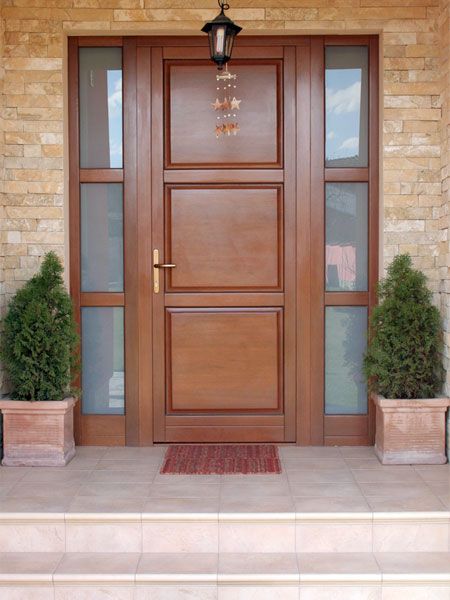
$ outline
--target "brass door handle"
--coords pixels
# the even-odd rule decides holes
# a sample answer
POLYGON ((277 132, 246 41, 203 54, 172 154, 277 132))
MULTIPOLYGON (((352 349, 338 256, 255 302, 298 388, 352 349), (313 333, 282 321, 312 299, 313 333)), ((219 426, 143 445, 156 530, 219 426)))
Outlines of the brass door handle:
POLYGON ((169 269, 174 268, 177 266, 172 263, 159 263, 159 250, 154 248, 153 255, 153 287, 154 293, 159 293, 160 289, 160 280, 159 269, 169 269))

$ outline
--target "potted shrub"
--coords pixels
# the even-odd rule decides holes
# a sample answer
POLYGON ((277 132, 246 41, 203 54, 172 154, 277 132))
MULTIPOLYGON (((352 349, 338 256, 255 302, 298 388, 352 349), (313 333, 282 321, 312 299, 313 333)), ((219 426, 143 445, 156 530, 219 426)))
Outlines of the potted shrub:
POLYGON ((67 464, 75 454, 73 431, 73 410, 76 400, 71 394, 70 384, 73 370, 76 366, 76 352, 78 341, 71 300, 65 288, 62 276, 63 268, 56 254, 51 252, 46 255, 39 272, 20 289, 11 301, 4 319, 0 354, 11 383, 13 391, 9 399, 0 400, 0 409, 3 415, 3 435, 4 455, 2 463, 9 466, 58 466, 67 464))
POLYGON ((370 339, 364 363, 365 371, 376 407, 376 431, 375 452, 383 464, 441 464, 446 462, 445 449, 445 414, 450 401, 440 395, 443 386, 442 341, 441 318, 438 310, 432 303, 432 296, 423 273, 413 268, 410 256, 404 254, 396 257, 388 268, 387 277, 378 286, 379 304, 372 312, 370 323, 370 339))

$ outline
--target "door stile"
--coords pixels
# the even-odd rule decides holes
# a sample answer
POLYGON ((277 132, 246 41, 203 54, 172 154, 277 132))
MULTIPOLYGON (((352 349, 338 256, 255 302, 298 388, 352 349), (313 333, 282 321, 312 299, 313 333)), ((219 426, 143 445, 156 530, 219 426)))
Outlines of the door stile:
POLYGON ((311 39, 311 213, 310 230, 315 233, 312 239, 310 256, 311 268, 311 322, 314 328, 312 332, 311 347, 311 432, 310 444, 315 445, 323 445, 324 441, 324 295, 324 261, 325 227, 324 220, 324 121, 325 113, 324 90, 324 39, 322 35, 311 39))
POLYGON ((311 134, 311 51, 308 39, 308 46, 299 46, 296 50, 297 117, 296 162, 297 171, 296 180, 297 217, 296 221, 297 231, 297 268, 296 275, 297 297, 297 438, 297 445, 311 445, 311 297, 310 292, 311 270, 311 134))
MULTIPOLYGON (((159 250, 160 262, 164 262, 164 185, 163 181, 164 163, 164 82, 162 48, 154 47, 151 51, 151 86, 152 90, 151 147, 151 171, 152 175, 151 198, 152 244, 151 251, 152 257, 154 248, 159 250)), ((160 293, 154 293, 152 288, 153 340, 153 433, 155 442, 166 442, 165 433, 165 345, 165 274, 163 269, 159 271, 160 283, 160 293)), ((153 272, 150 276, 153 281, 153 272)))
POLYGON ((294 47, 284 47, 283 101, 284 107, 284 231, 285 242, 284 247, 284 290, 285 294, 284 315, 284 382, 285 442, 296 442, 296 284, 296 167, 296 141, 295 137, 296 125, 296 87, 295 83, 296 71, 296 53, 294 47))

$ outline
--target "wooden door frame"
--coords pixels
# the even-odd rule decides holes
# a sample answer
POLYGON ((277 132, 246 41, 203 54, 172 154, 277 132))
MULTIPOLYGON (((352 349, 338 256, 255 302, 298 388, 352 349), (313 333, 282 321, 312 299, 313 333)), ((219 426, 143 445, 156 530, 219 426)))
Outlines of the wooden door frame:
MULTIPOLYGON (((153 296, 151 282, 151 209, 139 199, 162 195, 162 178, 154 171, 164 158, 163 151, 162 97, 152 100, 161 103, 160 111, 144 102, 144 86, 162 86, 161 57, 179 58, 185 55, 185 47, 190 46, 189 57, 195 57, 197 47, 204 46, 204 38, 199 36, 133 36, 95 37, 68 37, 69 156, 69 203, 70 287, 78 323, 82 306, 123 306, 125 310, 125 377, 126 411, 124 416, 82 415, 79 402, 76 410, 75 425, 77 443, 90 444, 145 446, 153 443, 152 373, 153 356, 151 324, 153 296), (124 115, 124 169, 80 169, 79 160, 78 47, 123 46, 124 115), (125 293, 80 293, 79 185, 84 182, 123 182, 125 232, 138 232, 124 237, 124 263, 125 293), (155 165, 152 173, 138 173, 139 160, 150 154, 155 165), (138 140, 137 132, 148 127, 153 129, 152 141, 138 140), (137 53, 146 54, 145 48, 151 49, 144 60, 137 61, 137 53)), ((274 49, 279 48, 295 56, 296 86, 289 90, 285 109, 295 113, 296 133, 287 142, 292 152, 285 158, 296 175, 297 207, 293 220, 297 227, 296 256, 296 297, 297 321, 291 332, 296 339, 296 356, 285 357, 296 362, 297 379, 295 428, 297 444, 306 445, 373 443, 374 415, 371 403, 364 423, 360 417, 324 417, 324 314, 326 305, 367 305, 370 311, 376 301, 376 282, 378 277, 379 217, 378 197, 379 189, 378 36, 240 36, 234 51, 237 57, 241 48, 257 48, 257 56, 273 55, 274 49), (339 44, 369 45, 369 168, 364 169, 324 169, 324 46, 339 44), (324 191, 325 181, 369 181, 369 292, 324 293, 324 191)))

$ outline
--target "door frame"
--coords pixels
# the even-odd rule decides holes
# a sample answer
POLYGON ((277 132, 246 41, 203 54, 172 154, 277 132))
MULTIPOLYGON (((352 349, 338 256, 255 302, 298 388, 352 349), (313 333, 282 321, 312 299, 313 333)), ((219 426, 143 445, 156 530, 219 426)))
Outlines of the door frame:
MULTIPOLYGON (((150 238, 152 211, 162 210, 162 203, 142 202, 143 198, 163 196, 163 180, 156 170, 164 161, 163 124, 162 120, 164 97, 153 93, 153 105, 144 99, 144 87, 163 89, 163 72, 159 66, 163 57, 175 59, 184 57, 188 46, 190 58, 203 57, 207 46, 202 36, 127 36, 101 37, 68 37, 69 181, 70 288, 79 325, 82 306, 123 306, 125 310, 125 379, 126 415, 82 415, 80 402, 75 410, 75 428, 77 444, 146 446, 153 443, 152 365, 154 359, 152 341, 152 254, 153 242, 150 238), (123 46, 123 124, 124 156, 123 169, 79 169, 78 47, 123 46), (80 293, 80 232, 79 183, 124 182, 124 267, 125 293, 80 293), (139 157, 151 154, 153 172, 137 172, 139 157), (137 136, 138 130, 152 127, 152 141, 149 136, 137 136), (137 53, 147 54, 138 64, 137 53), (152 52, 142 52, 150 47, 152 52)), ((375 423, 372 403, 368 402, 368 415, 324 416, 324 318, 326 306, 368 306, 369 314, 376 301, 376 284, 378 277, 379 219, 379 63, 377 35, 345 36, 240 36, 233 54, 238 57, 240 48, 246 49, 246 57, 252 47, 258 47, 258 57, 286 52, 295 57, 293 82, 284 95, 292 100, 284 105, 296 123, 296 136, 290 135, 285 167, 295 172, 292 185, 296 185, 297 211, 294 219, 297 227, 296 248, 296 320, 290 334, 295 338, 296 354, 284 358, 296 364, 296 443, 302 445, 373 444, 375 423), (365 169, 324 168, 324 126, 325 122, 324 89, 324 46, 339 45, 367 45, 369 49, 369 167, 365 169), (369 292, 324 292, 325 221, 324 216, 324 190, 326 181, 367 181, 369 185, 369 292), (309 148, 311 152, 297 153, 297 148, 309 148)), ((159 333, 155 331, 153 343, 157 346, 159 333)))

